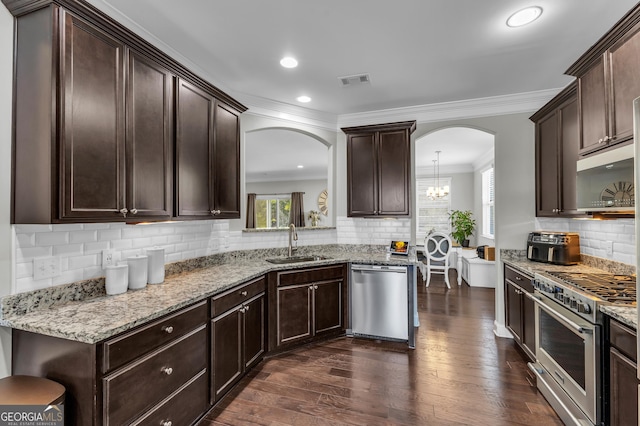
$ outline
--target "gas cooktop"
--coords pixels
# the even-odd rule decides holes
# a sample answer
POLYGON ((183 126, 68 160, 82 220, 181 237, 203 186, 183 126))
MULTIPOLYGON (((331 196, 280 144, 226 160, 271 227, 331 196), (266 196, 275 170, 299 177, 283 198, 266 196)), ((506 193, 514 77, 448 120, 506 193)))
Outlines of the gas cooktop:
POLYGON ((566 283, 574 286, 601 299, 610 303, 628 305, 636 305, 636 277, 629 275, 618 275, 603 273, 558 272, 552 272, 548 271, 545 273, 566 283))

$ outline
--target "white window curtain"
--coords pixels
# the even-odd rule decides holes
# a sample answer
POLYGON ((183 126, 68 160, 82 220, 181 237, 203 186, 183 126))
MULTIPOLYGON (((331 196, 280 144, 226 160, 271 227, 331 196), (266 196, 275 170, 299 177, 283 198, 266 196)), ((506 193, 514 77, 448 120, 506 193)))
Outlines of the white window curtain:
POLYGON ((440 231, 446 233, 450 233, 449 211, 451 210, 451 191, 453 190, 450 177, 440 177, 439 181, 440 187, 448 185, 450 189, 449 195, 432 200, 427 197, 427 190, 430 186, 434 187, 438 185, 433 177, 423 178, 416 178, 416 207, 417 211, 416 242, 422 244, 425 238, 431 230, 440 231))
POLYGON ((495 236, 495 200, 494 177, 494 169, 490 168, 482 173, 482 203, 483 207, 482 228, 482 233, 484 237, 493 239, 495 236))

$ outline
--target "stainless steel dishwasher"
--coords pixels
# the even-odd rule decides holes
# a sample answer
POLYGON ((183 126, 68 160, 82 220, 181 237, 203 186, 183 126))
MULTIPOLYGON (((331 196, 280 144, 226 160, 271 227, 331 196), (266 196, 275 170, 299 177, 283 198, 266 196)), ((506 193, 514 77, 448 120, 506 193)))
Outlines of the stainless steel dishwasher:
POLYGON ((407 341, 412 348, 413 326, 413 313, 411 308, 413 295, 408 278, 407 266, 385 266, 352 264, 351 269, 350 291, 351 309, 351 334, 355 336, 375 338, 379 339, 407 341))

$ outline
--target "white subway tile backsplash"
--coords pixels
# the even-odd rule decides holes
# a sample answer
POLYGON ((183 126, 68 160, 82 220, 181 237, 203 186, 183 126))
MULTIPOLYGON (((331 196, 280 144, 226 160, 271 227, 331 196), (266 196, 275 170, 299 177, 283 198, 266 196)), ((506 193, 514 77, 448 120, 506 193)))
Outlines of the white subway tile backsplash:
POLYGON ((119 229, 102 229, 97 231, 98 233, 98 240, 101 241, 116 240, 122 238, 122 234, 123 230, 119 229))
POLYGON ((97 231, 93 230, 85 231, 73 231, 69 233, 69 243, 82 243, 93 242, 97 241, 97 231))
POLYGON ((589 255, 610 259, 628 264, 635 265, 636 261, 635 238, 635 219, 621 219, 604 221, 596 220, 581 220, 546 218, 536 218, 536 229, 541 230, 574 232, 578 232, 580 235, 581 252, 589 255), (607 255, 605 245, 606 241, 613 241, 613 255, 607 255))
POLYGON ((53 247, 53 255, 58 256, 75 256, 83 254, 83 244, 69 244, 65 245, 58 245, 53 247))
POLYGON ((76 270, 72 270, 64 271, 60 276, 52 278, 52 285, 59 285, 83 280, 83 269, 77 269, 76 270))
MULTIPOLYGON (((100 242, 90 243, 85 243, 84 246, 84 254, 101 253, 103 249, 104 250, 106 249, 115 248, 116 247, 110 247, 108 241, 104 241, 100 242)), ((119 242, 124 240, 120 240, 117 242, 119 242)))
POLYGON ((47 288, 53 286, 51 278, 40 280, 34 280, 33 277, 27 277, 23 278, 16 278, 16 288, 17 292, 25 292, 30 291, 47 288))
POLYGON ((31 277, 33 276, 33 262, 27 262, 25 263, 17 263, 16 266, 15 270, 16 278, 20 278, 31 277))
POLYGON ((79 256, 73 257, 68 259, 68 270, 80 269, 98 266, 98 255, 86 255, 84 256, 79 256))
POLYGON ((40 247, 30 247, 24 248, 18 247, 16 251, 16 262, 24 262, 31 261, 35 258, 52 256, 52 246, 42 246, 40 247))
POLYGON ((69 232, 40 232, 35 235, 35 244, 39 246, 54 245, 63 245, 69 242, 69 232))

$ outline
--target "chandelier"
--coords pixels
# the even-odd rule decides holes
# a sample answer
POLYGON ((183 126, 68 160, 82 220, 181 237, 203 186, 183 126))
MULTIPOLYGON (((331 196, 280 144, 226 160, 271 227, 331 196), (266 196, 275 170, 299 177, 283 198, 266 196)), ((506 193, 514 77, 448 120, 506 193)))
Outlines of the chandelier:
POLYGON ((441 151, 436 151, 437 158, 436 160, 432 160, 434 164, 434 178, 436 182, 436 187, 430 186, 427 190, 427 197, 432 200, 433 200, 445 197, 449 194, 449 186, 447 185, 440 187, 439 174, 439 156, 441 151))

